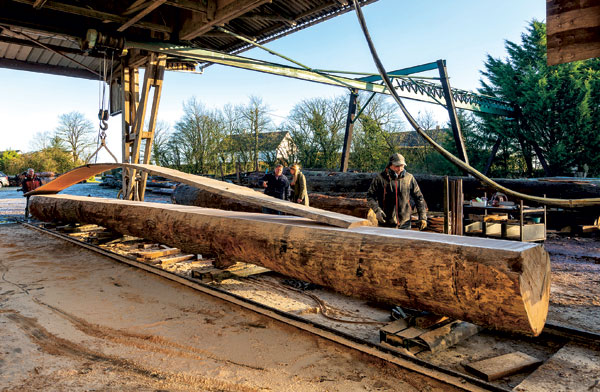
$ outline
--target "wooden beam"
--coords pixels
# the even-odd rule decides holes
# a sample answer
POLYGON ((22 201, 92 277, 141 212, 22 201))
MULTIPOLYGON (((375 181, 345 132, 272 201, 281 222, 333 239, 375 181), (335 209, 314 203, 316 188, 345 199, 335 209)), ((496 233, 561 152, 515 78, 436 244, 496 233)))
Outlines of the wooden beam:
POLYGON ((201 1, 187 0, 167 0, 166 5, 183 9, 191 11, 198 12, 207 13, 207 5, 201 1))
POLYGON ((215 15, 214 19, 210 20, 207 19, 205 22, 198 21, 197 17, 184 21, 184 24, 179 34, 179 38, 182 40, 191 40, 211 30, 213 26, 226 23, 266 3, 269 3, 273 0, 237 0, 227 3, 227 4, 216 9, 215 15))
POLYGON ((167 0, 154 0, 149 4, 141 11, 127 22, 118 28, 117 31, 122 32, 142 19, 142 18, 150 13, 164 3, 167 0))
MULTIPOLYGON (((129 18, 105 12, 82 7, 75 6, 56 1, 52 1, 48 0, 45 5, 45 8, 53 10, 91 18, 123 24, 127 23, 129 18)), ((148 22, 137 22, 133 26, 140 28, 166 33, 172 33, 172 28, 166 26, 148 22)), ((34 0, 13 0, 16 2, 33 5, 34 0)))
POLYGON ((47 0, 35 0, 34 5, 33 3, 33 8, 36 9, 41 9, 43 7, 47 0))
POLYGON ((600 0, 584 0, 578 1, 556 0, 547 0, 546 6, 547 18, 547 61, 549 65, 553 65, 596 57, 600 57, 600 0))
POLYGON ((176 170, 153 165, 118 163, 89 164, 79 167, 68 172, 48 183, 27 194, 29 196, 36 194, 54 194, 96 174, 118 168, 130 170, 140 170, 152 175, 157 175, 224 196, 251 204, 266 207, 298 216, 306 217, 315 221, 334 226, 348 228, 369 225, 367 220, 317 209, 299 204, 277 199, 245 187, 191 174, 180 172, 176 170))
POLYGON ((135 13, 143 9, 148 6, 151 0, 137 0, 127 8, 122 14, 124 16, 130 15, 135 13))
POLYGON ((210 254, 229 262, 244 262, 259 265, 285 275, 331 288, 343 294, 373 301, 424 310, 489 327, 536 336, 541 333, 547 315, 550 290, 550 260, 542 245, 374 227, 344 229, 324 225, 299 217, 233 212, 186 206, 64 195, 30 197, 30 210, 34 217, 44 221, 80 222, 97 224, 118 232, 163 243, 191 254, 210 254))

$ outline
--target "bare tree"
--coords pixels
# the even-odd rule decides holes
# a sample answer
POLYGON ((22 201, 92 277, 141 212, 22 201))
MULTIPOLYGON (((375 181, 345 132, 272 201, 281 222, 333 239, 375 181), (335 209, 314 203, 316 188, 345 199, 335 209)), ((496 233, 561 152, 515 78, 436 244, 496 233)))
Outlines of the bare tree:
POLYGON ((182 119, 176 123, 174 132, 168 144, 177 146, 176 152, 177 158, 182 160, 184 165, 187 166, 188 170, 194 173, 208 174, 211 169, 216 172, 218 164, 218 152, 221 146, 224 135, 222 114, 218 111, 211 111, 205 108, 205 106, 192 97, 188 102, 184 103, 184 115, 182 119))
POLYGON ((265 132, 271 131, 273 127, 272 121, 268 115, 269 113, 269 107, 263 103, 262 99, 256 96, 250 96, 248 105, 238 107, 239 116, 243 123, 242 124, 247 133, 250 135, 251 144, 246 148, 250 147, 252 152, 252 159, 254 163, 254 170, 259 171, 259 155, 260 151, 259 140, 259 134, 265 132))
POLYGON ((155 164, 161 166, 168 166, 168 148, 167 144, 169 140, 170 134, 170 128, 169 124, 163 121, 158 121, 155 127, 154 138, 152 148, 152 158, 155 164))
POLYGON ((59 125, 56 129, 56 134, 65 145, 71 154, 74 163, 78 163, 86 160, 88 154, 95 143, 93 138, 94 134, 94 129, 92 123, 79 112, 76 111, 65 114, 59 116, 59 125))
POLYGON ((297 148, 299 159, 305 167, 335 168, 338 164, 345 126, 345 120, 347 112, 347 103, 345 97, 340 96, 332 99, 318 98, 302 101, 293 108, 284 127, 290 133, 297 148))

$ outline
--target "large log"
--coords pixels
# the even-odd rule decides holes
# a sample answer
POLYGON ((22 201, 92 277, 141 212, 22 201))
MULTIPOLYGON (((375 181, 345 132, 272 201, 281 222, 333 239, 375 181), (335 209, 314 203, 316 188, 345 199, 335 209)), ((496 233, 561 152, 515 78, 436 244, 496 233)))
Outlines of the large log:
POLYGON ((245 187, 191 174, 181 172, 176 170, 153 165, 143 164, 113 163, 103 163, 101 164, 88 164, 74 169, 60 176, 53 181, 27 193, 26 196, 57 193, 68 187, 97 174, 117 168, 125 168, 138 170, 150 174, 164 177, 220 195, 239 200, 257 206, 270 208, 279 211, 308 218, 330 225, 347 228, 372 224, 367 220, 305 206, 301 204, 292 203, 272 197, 245 187))
MULTIPOLYGON (((235 211, 252 212, 261 212, 261 208, 243 201, 234 199, 193 187, 185 185, 179 185, 171 195, 171 199, 174 204, 178 204, 235 211)), ((377 225, 375 215, 370 209, 367 204, 366 198, 352 198, 311 193, 309 195, 310 205, 316 208, 370 220, 373 226, 377 225)))
POLYGON ((188 253, 210 253, 222 258, 260 265, 286 275, 331 288, 344 294, 375 301, 425 310, 486 326, 514 332, 537 335, 541 332, 547 315, 550 285, 550 260, 542 245, 535 244, 371 227, 344 229, 324 225, 304 218, 206 209, 197 207, 60 195, 31 197, 30 210, 35 217, 45 221, 55 220, 98 224, 124 234, 142 237, 179 248, 188 253))

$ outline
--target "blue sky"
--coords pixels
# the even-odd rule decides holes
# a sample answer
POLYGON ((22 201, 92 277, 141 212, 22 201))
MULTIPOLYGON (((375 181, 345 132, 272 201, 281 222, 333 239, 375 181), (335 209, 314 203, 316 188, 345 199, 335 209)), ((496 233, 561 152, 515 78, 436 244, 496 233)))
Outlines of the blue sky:
MULTIPOLYGON (((424 0, 418 1, 380 0, 363 9, 372 38, 387 71, 446 58, 451 86, 474 91, 479 86, 480 72, 487 54, 497 57, 505 57, 504 40, 520 42, 520 37, 531 19, 545 20, 545 0, 470 1, 462 0, 424 0)), ((96 125, 98 108, 99 82, 0 68, 0 150, 10 149, 31 150, 30 140, 36 132, 53 131, 58 124, 58 115, 79 110, 96 125)), ((249 95, 259 96, 270 107, 275 123, 280 122, 295 104, 304 99, 322 96, 347 95, 347 90, 323 85, 221 66, 210 66, 202 75, 166 72, 158 118, 172 126, 182 115, 182 103, 194 96, 209 107, 222 108, 226 103, 239 104, 247 103, 249 95)), ((266 46, 313 68, 376 72, 354 12, 341 16, 267 44, 266 46)), ((121 118, 117 116, 110 119, 107 139, 110 149, 120 158, 121 118)), ((419 111, 431 111, 439 122, 447 122, 446 113, 436 105, 413 103, 407 105, 414 115, 419 111)), ((283 61, 258 49, 253 49, 241 55, 279 62, 283 61)), ((100 161, 108 160, 106 155, 102 155, 100 161)))

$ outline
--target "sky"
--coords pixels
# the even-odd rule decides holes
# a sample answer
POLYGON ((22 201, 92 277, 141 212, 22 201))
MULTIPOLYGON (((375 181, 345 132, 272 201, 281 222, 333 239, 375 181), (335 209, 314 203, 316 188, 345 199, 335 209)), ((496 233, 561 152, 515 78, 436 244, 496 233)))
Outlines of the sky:
MULTIPOLYGON (((380 0, 363 8, 367 24, 380 58, 387 71, 445 59, 451 87, 475 91, 478 87, 487 54, 498 58, 506 58, 505 41, 519 42, 529 22, 533 19, 545 21, 545 0, 468 1, 464 0, 380 0)), ((274 124, 279 124, 296 104, 305 99, 349 95, 346 89, 212 64, 201 75, 166 71, 158 117, 172 127, 183 116, 183 103, 194 97, 210 108, 221 108, 226 104, 247 104, 251 95, 259 96, 269 108, 274 124)), ((8 149, 32 151, 32 139, 37 132, 53 132, 59 124, 59 115, 78 110, 97 126, 97 115, 99 107, 99 82, 95 81, 0 68, 0 151, 8 149)), ((264 45, 312 68, 367 72, 377 72, 354 11, 352 11, 264 45)), ((121 115, 109 118, 106 144, 119 159, 121 152, 121 115)), ((414 117, 420 112, 430 111, 439 123, 448 122, 447 111, 436 105, 405 101, 414 117)), ((240 55, 282 63, 286 61, 258 49, 252 49, 240 55)), ((111 161, 107 153, 101 153, 97 162, 111 161)))

